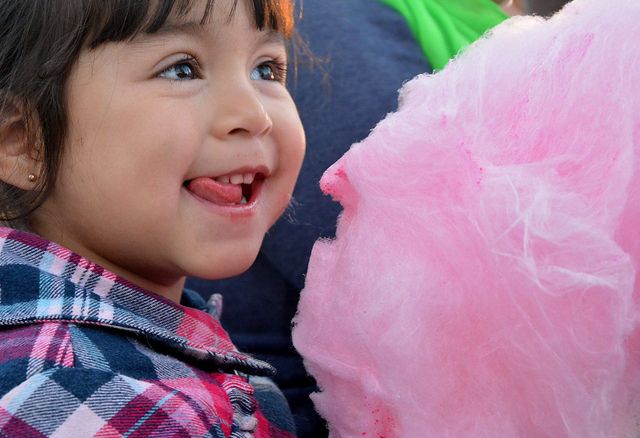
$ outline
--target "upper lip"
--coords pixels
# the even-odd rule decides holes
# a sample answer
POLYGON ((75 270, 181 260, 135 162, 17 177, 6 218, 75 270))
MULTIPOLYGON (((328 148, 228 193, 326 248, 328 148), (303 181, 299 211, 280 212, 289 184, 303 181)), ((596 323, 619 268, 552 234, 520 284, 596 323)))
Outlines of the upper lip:
MULTIPOLYGON (((258 176, 263 179, 268 177, 271 173, 270 169, 267 166, 261 165, 259 166, 246 166, 240 167, 230 171, 222 173, 200 175, 193 178, 189 178, 184 182, 187 183, 193 179, 199 177, 204 177, 211 178, 217 180, 224 180, 224 178, 231 178, 237 175, 251 175, 251 182, 258 176)), ((235 182, 235 184, 241 184, 245 181, 238 181, 240 182, 235 182)), ((227 182, 233 183, 232 181, 222 181, 227 182)))

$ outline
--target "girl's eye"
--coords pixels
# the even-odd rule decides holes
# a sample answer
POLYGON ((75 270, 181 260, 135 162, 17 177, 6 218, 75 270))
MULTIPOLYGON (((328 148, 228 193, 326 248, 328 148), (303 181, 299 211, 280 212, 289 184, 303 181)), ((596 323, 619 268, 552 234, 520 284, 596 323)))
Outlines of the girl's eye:
POLYGON ((167 68, 158 74, 158 77, 171 80, 178 81, 190 80, 199 79, 200 77, 197 66, 194 59, 188 59, 176 63, 167 68))
POLYGON ((286 78, 286 64, 275 61, 270 61, 260 65, 253 69, 250 76, 252 80, 258 80, 275 81, 284 82, 286 78))

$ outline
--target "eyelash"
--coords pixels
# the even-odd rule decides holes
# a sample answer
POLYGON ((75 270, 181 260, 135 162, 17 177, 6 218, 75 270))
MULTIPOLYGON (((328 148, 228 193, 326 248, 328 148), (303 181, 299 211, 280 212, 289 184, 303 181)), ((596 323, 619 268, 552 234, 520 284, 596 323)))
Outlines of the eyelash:
POLYGON ((271 67, 274 75, 274 80, 281 83, 285 83, 288 71, 288 67, 287 63, 280 59, 277 58, 270 61, 264 62, 257 67, 256 68, 267 65, 271 67))
MULTIPOLYGON (((198 61, 192 56, 188 55, 176 61, 166 68, 157 74, 156 77, 161 78, 170 71, 178 66, 183 65, 188 65, 194 75, 194 79, 202 79, 201 69, 198 61)), ((181 79, 165 78, 174 81, 181 81, 186 79, 181 79)))
MULTIPOLYGON (((197 60, 192 56, 186 56, 183 58, 178 60, 171 65, 160 72, 155 76, 161 78, 173 69, 182 65, 187 65, 191 70, 194 77, 193 79, 202 79, 202 75, 201 68, 197 60)), ((288 70, 287 62, 277 58, 262 63, 254 68, 256 69, 265 66, 269 66, 272 70, 274 79, 272 80, 275 82, 285 83, 288 70)), ((185 79, 165 78, 174 81, 188 80, 185 79)))

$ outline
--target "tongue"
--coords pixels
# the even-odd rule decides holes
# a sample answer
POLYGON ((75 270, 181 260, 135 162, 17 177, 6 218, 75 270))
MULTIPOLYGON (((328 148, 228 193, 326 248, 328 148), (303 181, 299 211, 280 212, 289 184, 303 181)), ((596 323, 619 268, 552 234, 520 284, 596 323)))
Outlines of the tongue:
POLYGON ((200 177, 192 180, 186 188, 198 196, 210 202, 218 204, 236 204, 241 202, 243 194, 241 185, 229 184, 224 184, 216 181, 211 178, 204 177, 200 177))

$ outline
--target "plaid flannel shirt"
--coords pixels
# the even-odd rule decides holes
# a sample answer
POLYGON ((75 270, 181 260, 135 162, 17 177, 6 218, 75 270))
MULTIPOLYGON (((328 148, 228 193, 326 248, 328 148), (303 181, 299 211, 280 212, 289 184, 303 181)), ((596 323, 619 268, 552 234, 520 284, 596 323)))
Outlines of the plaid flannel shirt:
MULTIPOLYGON (((177 304, 138 287, 80 256, 32 234, 0 227, 0 436, 21 437, 56 437, 85 436, 116 437, 182 436, 231 437, 293 437, 293 424, 284 396, 263 376, 273 374, 272 366, 237 351, 215 317, 200 310, 177 304)), ((185 290, 186 304, 198 304, 196 295, 185 290)))

